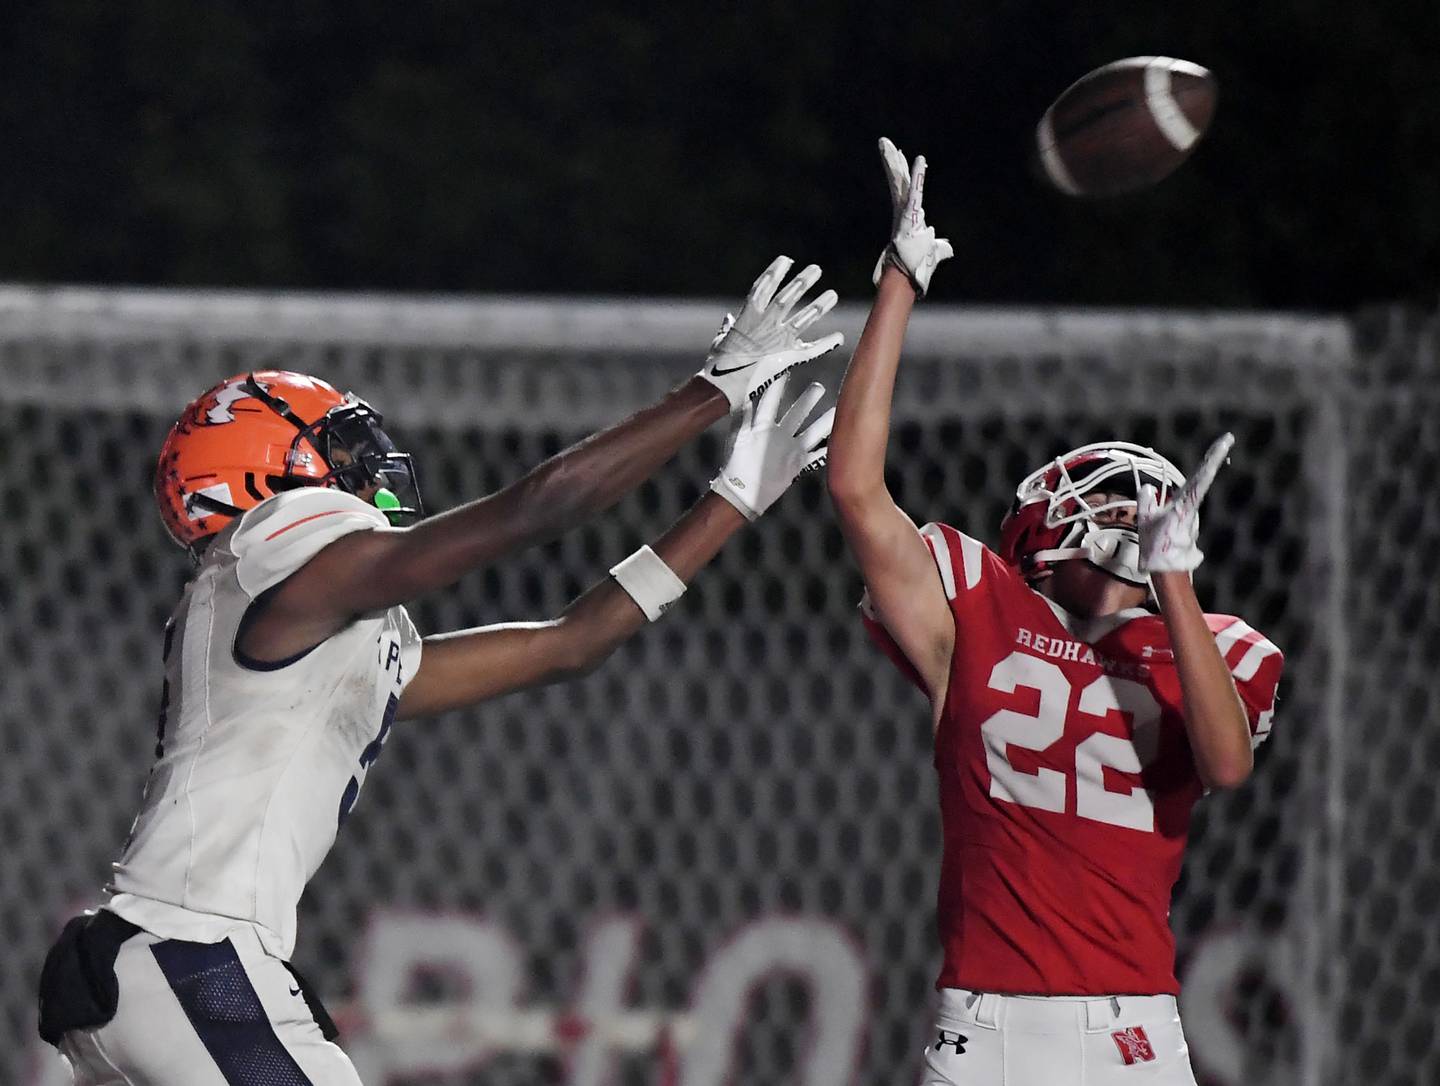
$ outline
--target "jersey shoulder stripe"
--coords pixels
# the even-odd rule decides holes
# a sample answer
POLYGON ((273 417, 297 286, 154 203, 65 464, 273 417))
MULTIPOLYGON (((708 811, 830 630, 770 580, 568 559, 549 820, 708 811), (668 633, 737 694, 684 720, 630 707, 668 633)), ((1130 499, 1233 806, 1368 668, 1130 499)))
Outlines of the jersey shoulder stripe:
POLYGON ((1275 657, 1283 661, 1283 655, 1276 645, 1242 620, 1233 616, 1210 616, 1217 646, 1236 680, 1240 682, 1248 682, 1256 677, 1263 662, 1268 658, 1275 657))
POLYGON ((1217 646, 1223 656, 1228 654, 1231 649, 1245 634, 1253 632, 1249 626, 1241 620, 1232 616, 1219 615, 1210 617, 1210 625, 1216 641, 1217 646))
POLYGON ((1233 674, 1237 680, 1247 681, 1255 677, 1263 661, 1268 657, 1280 655, 1280 649, 1267 639, 1257 634, 1258 639, 1249 645, 1248 649, 1233 668, 1233 674))
POLYGON ((965 590, 972 590, 980 584, 989 557, 998 562, 998 557, 988 553, 983 543, 948 525, 930 521, 919 530, 932 551, 948 599, 954 601, 959 595, 958 587, 961 582, 965 590), (956 557, 958 552, 960 577, 957 581, 956 557))
MULTIPOLYGON (((940 525, 932 522, 927 524, 920 529, 921 536, 929 548, 938 570, 946 597, 950 600, 954 600, 957 594, 955 572, 950 550, 940 525)), ((967 588, 972 586, 968 569, 966 573, 967 588)))
POLYGON ((979 582, 983 565, 983 545, 978 541, 961 532, 960 541, 966 588, 973 589, 979 582))
POLYGON ((1209 614, 1206 618, 1222 656, 1233 677, 1251 725, 1252 748, 1259 746, 1270 734, 1276 709, 1278 689, 1284 662, 1283 652, 1272 642, 1244 621, 1235 616, 1209 614))

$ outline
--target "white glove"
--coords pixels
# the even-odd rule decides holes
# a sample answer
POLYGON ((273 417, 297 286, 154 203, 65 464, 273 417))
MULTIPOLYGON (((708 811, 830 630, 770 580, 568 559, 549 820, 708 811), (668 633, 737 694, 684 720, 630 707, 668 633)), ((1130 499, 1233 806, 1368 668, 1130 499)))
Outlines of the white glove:
POLYGON ((776 378, 796 366, 834 350, 843 344, 844 336, 837 332, 813 342, 802 341, 799 334, 831 310, 839 298, 833 290, 827 290, 791 317, 791 311, 822 274, 819 266, 809 265, 777 294, 777 289, 794 261, 782 255, 755 281, 738 318, 727 313, 699 376, 715 385, 726 395, 732 412, 746 404, 776 378))
POLYGON ((824 395, 823 385, 811 383, 782 416, 776 421, 788 376, 778 376, 757 402, 748 403, 734 431, 727 461, 710 487, 753 522, 787 489, 799 474, 820 468, 826 461, 828 439, 836 410, 832 407, 806 426, 804 421, 824 395))
POLYGON ((953 248, 947 239, 936 237, 934 229, 926 225, 922 204, 926 163, 924 156, 917 156, 912 173, 904 156, 888 138, 881 137, 879 145, 890 191, 894 216, 892 240, 876 263, 872 281, 878 286, 885 264, 892 264, 904 272, 921 298, 925 297, 932 274, 939 263, 953 256, 953 248))
POLYGON ((1198 467, 1171 501, 1160 507, 1155 486, 1142 484, 1137 503, 1137 525, 1139 540, 1139 569, 1146 573, 1170 571, 1191 572, 1201 564, 1204 556, 1197 545, 1199 524, 1198 509, 1235 441, 1233 433, 1226 432, 1212 444, 1198 467))

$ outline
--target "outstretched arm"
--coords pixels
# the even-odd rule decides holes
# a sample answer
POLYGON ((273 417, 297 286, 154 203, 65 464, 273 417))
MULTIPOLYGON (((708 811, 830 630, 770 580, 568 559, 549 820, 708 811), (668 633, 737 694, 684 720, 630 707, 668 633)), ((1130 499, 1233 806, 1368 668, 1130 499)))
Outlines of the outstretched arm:
POLYGON ((1141 543, 1141 569, 1149 573, 1169 636, 1181 684, 1185 725, 1198 775, 1206 788, 1235 788, 1246 780, 1253 769, 1253 752, 1247 715, 1233 680, 1194 591, 1191 575, 1204 558, 1196 543, 1198 532, 1198 508, 1235 439, 1228 433, 1217 440, 1176 497, 1161 508, 1154 487, 1143 487, 1138 506, 1138 526, 1141 543))
MULTIPOLYGON (((559 618, 543 622, 506 624, 426 637, 419 670, 403 695, 397 716, 403 719, 475 704, 504 693, 581 676, 591 671, 647 622, 644 612, 613 577, 605 579, 576 599, 559 618)), ((714 557, 726 540, 746 523, 742 514, 717 494, 705 496, 653 545, 654 554, 683 582, 687 582, 714 557)))
POLYGON ((889 140, 880 141, 895 210, 895 236, 877 268, 877 295, 838 396, 828 473, 828 485, 843 534, 860 567, 875 611, 922 678, 937 714, 944 702, 954 641, 954 624, 934 560, 912 521, 895 503, 883 478, 893 391, 906 329, 917 295, 926 288, 935 264, 949 255, 949 246, 924 224, 922 201, 925 161, 919 157, 912 174, 889 140))
POLYGON ((550 458, 504 489, 406 529, 354 532, 332 543, 286 580, 246 629, 244 651, 259 661, 283 659, 326 639, 357 615, 380 610, 454 583, 465 574, 520 548, 550 539, 615 503, 672 457, 677 450, 731 410, 738 410, 789 369, 838 347, 843 339, 837 332, 812 343, 800 335, 836 304, 833 290, 802 307, 799 302, 820 277, 820 269, 812 264, 781 288, 792 261, 782 256, 756 281, 738 318, 728 316, 700 373, 650 407, 550 458))
POLYGON ((419 671, 406 689, 399 707, 400 718, 413 717, 474 704, 507 692, 582 675, 595 668, 649 619, 658 616, 735 531, 762 513, 800 473, 823 465, 833 412, 826 412, 808 425, 804 421, 823 395, 821 385, 811 385, 782 417, 776 418, 786 380, 781 376, 744 415, 727 463, 707 494, 654 544, 653 550, 643 549, 571 604, 559 618, 546 622, 494 626, 427 638, 419 671))

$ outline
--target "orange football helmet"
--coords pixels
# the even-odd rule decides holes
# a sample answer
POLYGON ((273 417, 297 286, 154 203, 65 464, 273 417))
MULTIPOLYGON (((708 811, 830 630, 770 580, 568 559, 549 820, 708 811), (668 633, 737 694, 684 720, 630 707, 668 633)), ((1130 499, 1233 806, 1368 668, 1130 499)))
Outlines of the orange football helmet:
POLYGON ((271 370, 233 376, 211 388, 188 405, 170 431, 160 452, 154 486, 155 499, 166 529, 175 541, 197 555, 205 542, 237 516, 275 494, 301 486, 328 486, 356 493, 371 489, 393 525, 410 523, 424 515, 410 455, 399 452, 380 426, 382 417, 354 394, 342 394, 323 380, 294 372, 271 370))

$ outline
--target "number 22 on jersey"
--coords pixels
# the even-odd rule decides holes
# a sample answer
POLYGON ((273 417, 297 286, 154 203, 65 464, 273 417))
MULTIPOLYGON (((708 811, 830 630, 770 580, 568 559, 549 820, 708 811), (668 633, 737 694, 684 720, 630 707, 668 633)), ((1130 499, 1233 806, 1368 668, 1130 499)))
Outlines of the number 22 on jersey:
POLYGON ((1130 716, 1132 738, 1096 731, 1076 745, 1073 768, 1063 770, 1041 767, 1030 773, 1015 767, 1009 759, 1009 747, 1042 752, 1063 738, 1075 684, 1056 663, 1016 650, 993 667, 988 683, 989 689, 1010 695, 1023 688, 1037 692, 1039 700, 1034 713, 1005 708, 994 713, 981 726, 990 778, 990 797, 1031 808, 1060 813, 1067 809, 1067 793, 1071 779, 1075 788, 1075 813, 1081 818, 1151 833, 1155 827, 1153 798, 1147 788, 1135 787, 1126 792, 1113 791, 1105 785, 1105 768, 1137 774, 1153 762, 1158 750, 1160 706, 1149 689, 1136 681, 1102 674, 1082 686, 1075 710, 1081 720, 1099 723, 1112 711, 1130 716))

